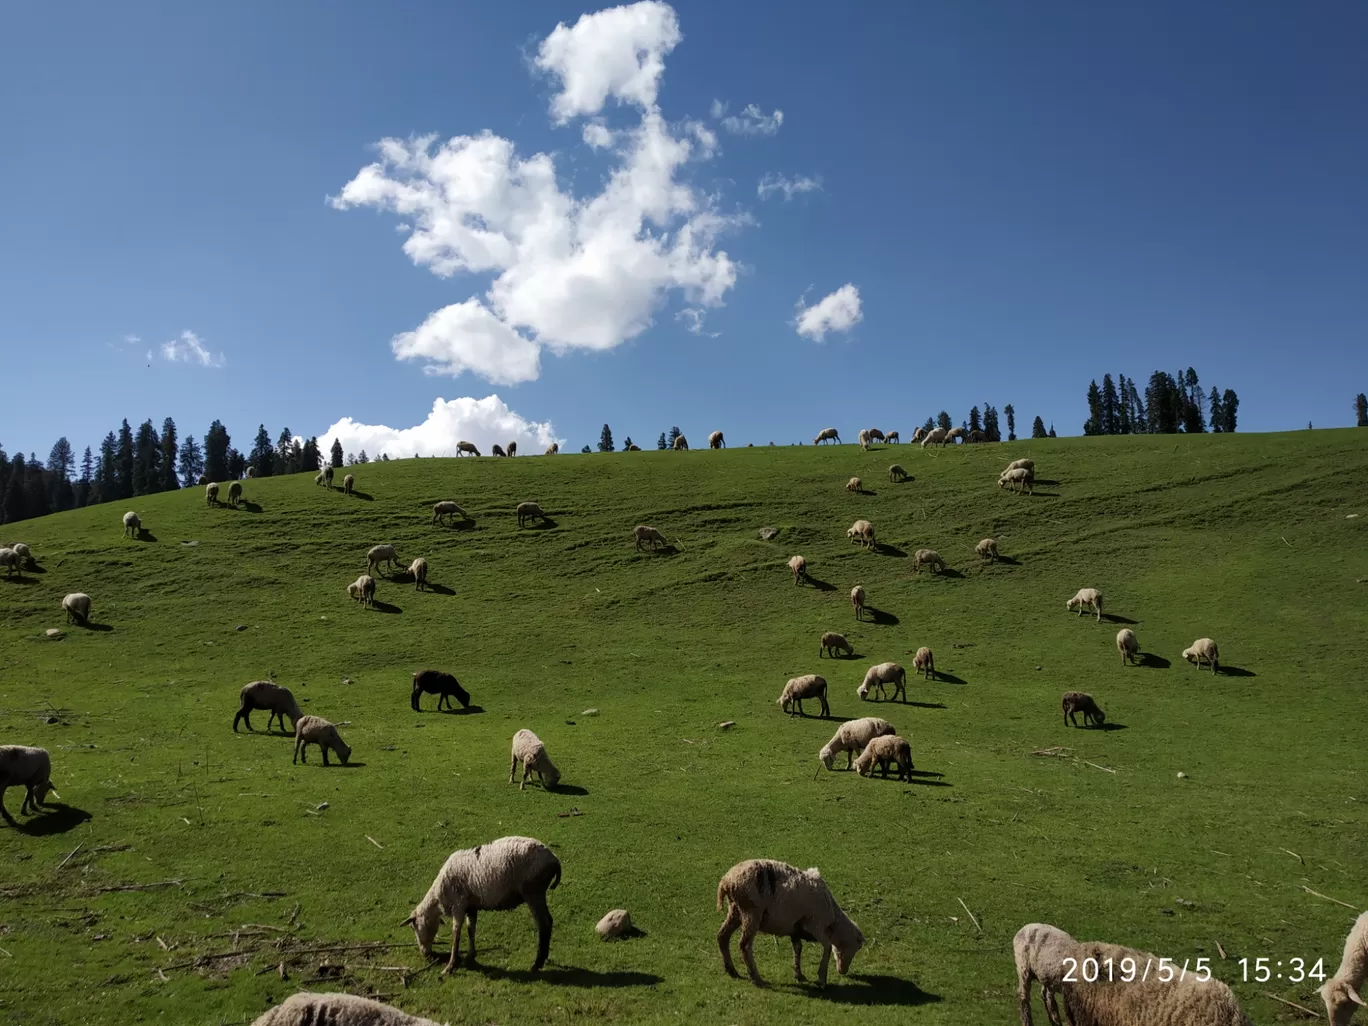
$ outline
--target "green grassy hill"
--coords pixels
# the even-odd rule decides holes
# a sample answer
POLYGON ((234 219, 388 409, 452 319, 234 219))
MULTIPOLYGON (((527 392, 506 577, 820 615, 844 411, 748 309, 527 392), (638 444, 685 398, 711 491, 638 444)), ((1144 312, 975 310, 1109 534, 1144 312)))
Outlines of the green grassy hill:
POLYGON ((0 531, 31 545, 41 569, 0 584, 0 741, 48 747, 62 801, 47 816, 18 817, 22 790, 6 796, 20 828, 0 827, 0 1016, 6 1023, 243 1023, 303 985, 386 995, 407 1010, 456 1023, 537 1023, 591 1017, 629 1022, 832 1023, 872 1004, 883 1019, 931 1024, 1008 1023, 1016 1016, 1011 936, 1029 920, 1187 960, 1209 956, 1258 1022, 1294 1021, 1265 991, 1319 1010, 1314 982, 1241 983, 1238 958, 1325 959, 1332 974, 1354 911, 1367 907, 1364 662, 1368 600, 1368 431, 1057 440, 951 449, 821 447, 395 462, 356 467, 358 498, 317 488, 309 475, 247 482, 245 509, 207 508, 200 489, 61 514, 0 531), (869 940, 849 975, 821 992, 792 984, 788 942, 762 938, 755 948, 769 991, 724 976, 716 946, 715 883, 731 864, 753 856, 818 867, 869 940), (511 833, 540 837, 563 859, 549 971, 527 979, 536 941, 526 910, 480 917, 481 969, 404 978, 425 964, 403 920, 451 851, 511 833), (911 740, 918 777, 910 784, 814 770, 834 722, 785 717, 774 702, 787 678, 814 671, 828 677, 833 717, 884 714, 911 740), (292 765, 290 738, 230 730, 240 685, 273 673, 310 712, 341 723, 352 766, 292 765), (433 592, 381 578, 374 612, 348 600, 368 547, 383 540, 430 562, 433 592), (910 658, 929 645, 945 680, 908 680, 909 704, 862 704, 854 692, 868 664, 910 658), (561 793, 507 783, 510 735, 524 725, 539 733, 564 775, 561 793), (410 674, 429 665, 456 673, 481 711, 459 715, 409 709, 410 674), (1114 730, 1062 726, 1061 692, 1092 692, 1114 730), (999 468, 1024 454, 1038 461, 1036 495, 1016 498, 994 487, 999 468), (607 946, 592 935, 595 921, 625 906, 646 936, 607 946), (65 628, 59 601, 75 589, 92 594, 96 629, 65 628), (1180 654, 1198 636, 1218 639, 1225 673, 1197 672, 1180 654), (1081 586, 1103 589, 1111 619, 1077 618, 1063 604, 1081 586), (473 528, 431 526, 430 503, 453 497, 475 516, 473 528), (1122 668, 1114 644, 1118 623, 1133 624, 1149 665, 1122 668), (634 524, 657 525, 679 548, 672 555, 635 552, 634 524), (844 629, 859 658, 818 659, 818 635, 844 629), (880 553, 851 546, 844 531, 859 516, 877 525, 880 553), (935 547, 955 572, 913 575, 910 554, 935 547), (533 497, 554 523, 519 531, 512 508, 533 497), (878 621, 855 622, 847 593, 865 586, 878 621), (794 587, 785 561, 803 553, 817 586, 794 587), (980 565, 973 545, 998 536, 1006 562, 980 565), (123 509, 141 513, 148 538, 120 538, 123 509), (893 461, 916 480, 889 484, 893 461), (854 473, 873 494, 843 490, 854 473))

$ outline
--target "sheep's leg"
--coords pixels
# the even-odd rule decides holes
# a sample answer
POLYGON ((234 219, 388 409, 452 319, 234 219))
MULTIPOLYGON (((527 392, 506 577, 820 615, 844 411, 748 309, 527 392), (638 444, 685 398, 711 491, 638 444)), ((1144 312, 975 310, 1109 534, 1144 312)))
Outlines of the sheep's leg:
POLYGON ((740 925, 742 917, 739 907, 734 903, 729 902, 728 914, 717 934, 717 940, 722 956, 724 968, 728 975, 735 978, 739 976, 734 965, 731 954, 730 945, 731 937, 740 925))
POLYGON ((818 977, 818 985, 825 988, 827 980, 827 974, 832 948, 830 943, 825 943, 823 946, 822 956, 819 964, 818 977))
POLYGON ((546 902, 545 893, 541 891, 532 891, 526 894, 526 902, 538 928, 538 947, 537 956, 531 971, 538 971, 543 967, 548 957, 553 923, 552 917, 546 902))
POLYGON ((477 910, 473 908, 468 913, 467 917, 468 923, 469 949, 468 964, 473 968, 476 962, 476 939, 475 941, 476 930, 477 910))
POLYGON ((801 966, 802 942, 800 935, 795 933, 791 938, 794 954, 794 974, 795 980, 806 983, 806 979, 802 972, 801 966))
POLYGON ((302 756, 305 763, 308 761, 304 749, 304 745, 303 738, 297 736, 296 744, 292 764, 302 756))
MULTIPOLYGON (((1033 1026, 1031 1006, 1031 986, 1032 976, 1029 971, 1018 971, 1018 986, 1017 993, 1021 1026, 1033 1026)), ((1042 983, 1042 991, 1047 991, 1042 983)), ((1047 1005, 1047 1015, 1049 1010, 1047 1005)))
POLYGON ((517 757, 515 753, 511 758, 510 766, 509 783, 514 782, 517 763, 517 757))
POLYGON ((757 986, 765 985, 757 970, 754 959, 753 950, 754 941, 759 928, 759 920, 748 917, 743 914, 741 928, 741 937, 738 945, 747 968, 749 977, 752 983, 757 986))
POLYGON ((830 718, 830 711, 825 692, 824 691, 820 697, 821 705, 821 716, 824 718, 830 718))
POLYGON ((524 760, 523 769, 523 775, 520 784, 520 791, 524 790, 531 773, 531 765, 524 760))
POLYGON ((443 970, 444 975, 450 974, 457 968, 459 960, 459 947, 464 916, 464 911, 459 908, 453 912, 452 939, 452 946, 447 965, 443 970))
POLYGON ((852 769, 853 763, 854 753, 854 749, 847 749, 848 760, 847 767, 848 771, 852 769))
POLYGON ((1052 1026, 1062 1026, 1062 1021, 1058 1006, 1055 991, 1042 982, 1041 988, 1042 992, 1042 1000, 1045 1006, 1047 1016, 1052 1026))

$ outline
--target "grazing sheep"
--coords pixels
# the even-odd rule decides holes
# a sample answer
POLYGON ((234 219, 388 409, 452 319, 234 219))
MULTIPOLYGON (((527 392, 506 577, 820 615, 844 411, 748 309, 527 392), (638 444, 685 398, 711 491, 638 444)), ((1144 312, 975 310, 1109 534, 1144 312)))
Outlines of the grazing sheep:
POLYGON ((1217 671, 1219 664, 1219 654, 1216 642, 1209 638, 1200 638, 1183 652, 1183 659, 1200 667, 1204 661, 1210 665, 1213 674, 1217 671))
POLYGON ((862 450, 868 450, 871 443, 870 433, 868 429, 863 429, 858 433, 857 440, 862 450))
POLYGON ((128 511, 123 516, 123 532, 125 536, 132 537, 137 537, 141 529, 141 521, 138 515, 133 511, 128 511))
POLYGON ((0 565, 6 566, 6 578, 15 573, 22 579, 22 573, 23 561, 19 555, 11 548, 5 547, 0 549, 0 565))
POLYGON ((856 521, 847 532, 847 538, 858 542, 864 547, 873 549, 877 547, 874 526, 868 520, 861 519, 856 521))
POLYGON ((634 932, 629 913, 622 909, 615 909, 605 914, 595 927, 596 935, 602 940, 606 941, 618 939, 628 936, 634 932))
POLYGON ((415 589, 421 591, 426 587, 428 578, 428 564, 425 558, 419 556, 410 565, 407 572, 413 577, 415 584, 415 589))
POLYGON ((996 540, 991 538, 984 538, 976 546, 975 550, 980 559, 986 559, 997 560, 999 556, 998 544, 996 540))
POLYGON ((1070 964, 1066 965, 1064 959, 1072 955, 1076 942, 1072 936, 1048 924, 1032 923, 1022 926, 1013 939, 1013 950, 1018 982, 1018 1000, 1022 1026, 1032 1026, 1031 1003, 1032 980, 1040 981, 1043 1002, 1049 1021, 1053 1026, 1062 1026, 1057 1000, 1065 973, 1075 967, 1070 964))
POLYGON ((964 428, 960 427, 955 427, 946 432, 944 440, 942 444, 952 443, 965 438, 966 433, 964 428))
POLYGON ((1077 726, 1076 714, 1080 712, 1084 715, 1084 726, 1091 724, 1102 726, 1105 721, 1105 714, 1097 705, 1092 696, 1086 693, 1075 691, 1065 692, 1062 698, 1062 709, 1064 724, 1077 726))
POLYGON ((445 500, 434 503, 431 523, 436 524, 440 523, 443 518, 459 517, 463 520, 470 520, 469 516, 463 508, 455 502, 450 500, 445 500))
POLYGON ((1029 471, 1033 474, 1035 465, 1032 459, 1026 458, 1022 458, 1009 463, 1004 472, 1020 469, 1025 469, 1029 471))
POLYGON ((764 986, 754 961, 753 948, 756 933, 790 938, 793 947, 795 980, 805 981, 801 968, 802 941, 808 939, 823 946, 818 972, 818 984, 825 987, 830 956, 834 948, 838 973, 845 976, 864 941, 864 935, 841 909, 815 866, 805 871, 776 860, 760 859, 738 862, 718 882, 717 907, 728 912, 717 936, 725 971, 734 978, 738 976, 731 956, 730 939, 739 927, 741 933, 739 947, 750 978, 756 986, 764 986))
POLYGON ((228 493, 229 505, 235 509, 242 499, 243 491, 242 483, 239 481, 234 481, 230 483, 228 493))
POLYGON ((318 993, 305 991, 294 994, 256 1019, 251 1026, 440 1026, 435 1021, 405 1013, 394 1007, 368 998, 340 993, 318 993))
POLYGON ((924 450, 928 445, 944 445, 947 434, 946 430, 941 428, 935 428, 924 435, 921 440, 921 446, 924 450))
POLYGON ((858 620, 862 619, 866 601, 866 593, 862 586, 858 586, 853 587, 849 597, 857 619, 858 620))
POLYGON ((305 715, 295 721, 295 732, 296 742, 293 762, 300 761, 307 762, 306 749, 309 744, 317 744, 322 752, 323 765, 329 765, 328 753, 330 749, 336 754, 343 765, 347 764, 352 751, 342 740, 335 725, 317 716, 305 715))
POLYGON ((672 447, 674 451, 683 451, 688 450, 689 446, 686 438, 683 434, 679 434, 674 440, 672 447))
POLYGON ((1015 493, 1033 494, 1033 473, 1023 467, 1003 472, 998 481, 999 488, 1008 488, 1015 493))
POLYGON ((890 444, 900 444, 900 437, 899 432, 895 430, 896 431, 890 431, 886 436, 885 441, 890 444))
POLYGON ((291 691, 269 680, 261 680, 245 684, 240 691, 240 708, 233 720, 233 731, 237 732, 239 722, 244 722, 249 730, 253 730, 250 723, 250 712, 256 710, 269 710, 267 731, 270 731, 272 721, 278 718, 281 730, 285 732, 285 716, 289 716, 291 723, 289 733, 294 735, 297 726, 303 715, 291 691))
POLYGON ((708 441, 710 448, 715 449, 724 448, 725 444, 724 435, 722 431, 718 430, 710 433, 708 441))
POLYGON ((391 544, 380 544, 372 547, 367 554, 367 573, 378 572, 381 563, 386 563, 391 573, 400 561, 395 547, 391 544))
POLYGON ((354 582, 347 586, 348 593, 355 600, 361 602, 363 606, 373 606, 376 587, 376 580, 368 574, 363 574, 354 582))
POLYGON ((834 757, 844 751, 848 754, 847 770, 852 768, 854 757, 861 751, 876 737, 896 734, 895 728, 888 721, 878 717, 865 717, 841 723, 832 739, 819 751, 819 759, 828 770, 832 769, 834 757))
POLYGON ((211 482, 206 485, 205 495, 207 505, 218 506, 219 486, 218 482, 211 482))
POLYGON ((1137 638, 1133 631, 1128 628, 1122 628, 1116 636, 1116 646, 1121 658, 1122 666, 1132 661, 1138 661, 1139 655, 1139 647, 1137 638))
POLYGON ((523 501, 515 508, 519 527, 524 527, 527 521, 534 518, 538 519, 545 523, 548 518, 538 503, 534 501, 523 501))
POLYGON ((855 493, 862 493, 863 489, 862 480, 858 477, 851 477, 848 481, 845 487, 848 492, 855 493))
POLYGON ((1080 967, 1059 983, 1065 1006, 1074 1026, 1252 1026, 1228 985, 1213 977, 1203 981, 1197 973, 1175 974, 1166 982, 1157 970, 1161 959, 1149 953, 1103 942, 1077 942, 1068 956, 1080 967), (1100 967, 1094 982, 1087 982, 1082 967, 1086 964, 1100 967), (1133 980, 1123 981, 1133 965, 1133 980))
POLYGON ((498 443, 494 443, 492 447, 492 455, 495 457, 506 457, 506 452, 498 443))
POLYGON ((914 656, 914 675, 919 673, 928 681, 933 680, 935 676, 934 658, 931 648, 923 646, 918 649, 914 656))
POLYGON ((5 791, 10 787, 24 786, 27 792, 20 808, 21 815, 36 812, 44 806, 48 793, 52 792, 53 797, 60 798, 52 788, 50 755, 45 749, 18 745, 0 745, 0 816, 13 825, 14 820, 5 807, 3 799, 5 791))
POLYGON ((61 605, 66 615, 66 622, 71 623, 74 619, 82 625, 88 624, 91 610, 91 600, 89 595, 84 593, 69 593, 63 599, 61 605))
POLYGON ((825 441, 834 441, 840 445, 840 439, 836 428, 827 428, 820 431, 818 435, 813 439, 815 445, 825 441))
POLYGON ((910 745, 906 739, 893 735, 884 735, 872 739, 853 763, 853 768, 860 776, 867 777, 872 775, 873 767, 877 762, 882 777, 886 779, 889 763, 895 763, 898 771, 895 779, 911 781, 911 771, 915 768, 912 761, 910 745))
POLYGON ((1336 973, 1317 991, 1324 1001, 1330 1026, 1348 1026, 1358 1006, 1366 1004, 1361 994, 1364 983, 1368 978, 1368 911, 1359 916, 1346 938, 1342 960, 1336 973))
POLYGON ((802 700, 817 698, 820 703, 820 717, 825 718, 831 716, 827 699, 827 683, 823 677, 812 674, 789 679, 777 701, 783 711, 792 715, 805 715, 802 708, 802 700))
POLYGON ((436 957, 431 947, 444 914, 452 919, 453 939, 450 957, 443 973, 454 972, 458 962, 462 924, 468 917, 470 948, 468 965, 475 966, 476 912, 509 910, 526 903, 538 928, 538 952, 531 971, 540 971, 548 956, 553 922, 546 901, 546 891, 556 888, 561 878, 561 862, 543 843, 529 837, 508 836, 468 849, 455 851, 448 857, 427 892, 404 925, 412 925, 420 949, 430 958, 436 957))
POLYGON ((411 706, 414 712, 421 712, 420 697, 423 693, 439 695, 437 709, 442 709, 444 702, 447 709, 451 709, 451 698, 454 696, 463 708, 469 708, 470 696, 452 674, 433 669, 427 669, 412 674, 413 685, 411 696, 411 706))
POLYGON ((868 436, 871 442, 876 441, 885 441, 885 434, 879 429, 873 428, 868 430, 868 436))
POLYGON ((1098 623, 1102 615, 1104 600, 1103 594, 1098 590, 1093 588, 1082 588, 1066 604, 1066 610, 1071 611, 1078 608, 1080 618, 1089 609, 1095 612, 1098 623))
POLYGON ((344 495, 351 496, 354 494, 355 479, 354 475, 349 473, 344 476, 343 481, 343 487, 344 495))
POLYGON ((457 445, 458 457, 468 454, 472 454, 478 458, 481 454, 477 447, 471 442, 463 440, 458 440, 457 445))
POLYGON ((625 451, 634 452, 641 451, 640 446, 634 443, 626 445, 625 451))
POLYGON ((905 470, 899 465, 895 464, 890 466, 888 472, 890 481, 895 483, 907 480, 909 476, 905 470))
POLYGON ((559 451, 559 442, 554 442, 545 450, 544 455, 556 455, 559 451))
POLYGON ((515 457, 517 452, 517 444, 515 440, 509 442, 506 450, 509 457, 515 457))
POLYGON ((257 476, 256 466, 247 466, 245 473, 245 477, 249 479, 254 478, 257 476))
POLYGON ((315 478, 315 484, 331 489, 334 475, 334 469, 330 464, 322 467, 319 471, 315 478))
POLYGON ((862 700, 867 700, 871 689, 876 688, 881 698, 887 698, 885 684, 894 683, 894 701, 900 692, 906 702, 905 681, 906 677, 905 670, 901 665, 895 662, 885 662, 869 667, 861 684, 856 690, 862 700))
POLYGON ((209 483, 207 476, 204 474, 200 474, 197 479, 197 484, 203 486, 209 483))
POLYGON ((853 645, 842 634, 833 632, 824 632, 820 637, 819 658, 824 654, 834 658, 837 650, 845 651, 847 655, 853 657, 854 653, 853 645))
POLYGON ((914 572, 919 572, 923 566, 929 566, 936 574, 947 570, 946 564, 935 550, 927 549, 918 549, 914 555, 913 568, 914 572))
POLYGON ((804 557, 800 555, 796 555, 791 557, 787 564, 793 574, 795 586, 799 585, 802 578, 807 577, 806 561, 804 557))
POLYGON ((539 780, 547 790, 556 786, 561 776, 560 772, 551 762, 542 741, 531 731, 525 728, 517 731, 512 740, 509 783, 513 782, 517 765, 520 760, 523 764, 523 775, 519 790, 524 790, 530 774, 536 772, 539 780))
POLYGON ((646 525, 638 525, 634 530, 635 548, 641 551, 644 543, 649 542, 653 548, 667 547, 668 543, 664 534, 657 529, 646 525))
POLYGON ((908 444, 918 444, 923 441, 928 432, 922 428, 916 428, 911 436, 908 444))

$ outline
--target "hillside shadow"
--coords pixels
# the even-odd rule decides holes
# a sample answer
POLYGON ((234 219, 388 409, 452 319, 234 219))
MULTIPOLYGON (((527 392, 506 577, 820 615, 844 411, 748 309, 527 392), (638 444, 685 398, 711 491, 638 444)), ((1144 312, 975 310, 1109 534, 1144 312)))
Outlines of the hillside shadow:
POLYGON ((933 678, 933 682, 942 682, 963 685, 967 685, 967 681, 960 677, 954 674, 941 671, 936 671, 933 678))
POLYGON ((1217 671, 1222 675, 1234 677, 1255 677, 1258 675, 1253 671, 1239 667, 1231 666, 1223 666, 1217 671))
POLYGON ((1102 620, 1112 623, 1126 625, 1137 625, 1139 621, 1118 615, 1104 612, 1102 615, 1102 620))
POLYGON ((546 789, 551 793, 559 795, 574 796, 585 796, 589 794, 589 790, 581 786, 569 784, 558 783, 546 789))
POLYGON ((809 575, 805 575, 804 579, 816 589, 823 592, 828 592, 836 590, 835 585, 809 575))
POLYGON ((899 617, 895 614, 889 611, 870 606, 867 603, 864 607, 865 611, 870 614, 872 622, 877 625, 886 626, 896 626, 901 622, 899 617))
POLYGON ((65 833, 92 819, 92 814, 80 808, 59 803, 49 803, 46 807, 49 811, 42 811, 37 815, 22 822, 17 821, 8 815, 4 817, 17 832, 30 836, 46 836, 65 833))
POLYGON ((885 543, 877 543, 875 549, 878 554, 891 556, 897 558, 907 558, 907 553, 896 546, 885 543))
POLYGON ((813 997, 835 1004, 858 1006, 916 1006, 940 1002, 940 995, 923 991, 912 981, 881 974, 852 974, 836 984, 821 988, 810 985, 802 988, 813 997))
POLYGON ((379 612, 391 614, 397 614, 402 612, 401 607, 378 600, 374 600, 371 608, 379 612))
POLYGON ((604 972, 574 967, 553 967, 534 972, 530 970, 513 970, 469 962, 468 955, 462 965, 492 980, 505 980, 517 982, 540 982, 555 986, 586 988, 604 987, 609 988, 642 987, 656 986, 665 982, 664 978, 653 974, 626 970, 604 972))
POLYGON ((1145 668, 1164 669, 1170 668, 1172 664, 1170 660, 1157 654, 1141 652, 1139 656, 1139 661, 1138 665, 1145 668))
POLYGON ((913 701, 907 701, 903 704, 917 708, 936 709, 944 709, 948 707, 942 703, 937 703, 913 701))
POLYGON ((136 539, 137 541, 154 543, 159 540, 153 535, 153 533, 145 529, 139 529, 136 539))

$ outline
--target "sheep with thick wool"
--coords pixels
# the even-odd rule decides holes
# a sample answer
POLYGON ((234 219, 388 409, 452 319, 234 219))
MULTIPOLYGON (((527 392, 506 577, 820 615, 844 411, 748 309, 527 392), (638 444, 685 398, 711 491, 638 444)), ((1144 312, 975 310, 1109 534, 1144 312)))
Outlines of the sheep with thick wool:
POLYGON ((237 732, 239 722, 244 722, 249 730, 253 730, 250 723, 250 711, 267 710, 269 714, 266 730, 270 731, 272 721, 278 718, 281 730, 285 732, 285 717, 289 716, 291 723, 289 733, 294 735, 298 723, 304 717, 292 693, 289 689, 269 680, 259 680, 244 685, 240 690, 240 708, 233 720, 233 731, 237 732))
POLYGON ((50 755, 45 749, 20 745, 2 745, 0 749, 0 817, 11 823, 15 822, 3 802, 5 791, 10 787, 24 787, 26 791, 20 810, 21 815, 39 811, 44 805, 49 792, 60 800, 60 796, 52 790, 50 755))
POLYGON ((952 443, 965 438, 966 433, 964 428, 960 427, 955 427, 946 432, 944 440, 942 444, 952 443))
POLYGON ((361 603, 363 607, 368 606, 373 607, 376 588, 376 580, 368 574, 362 574, 358 579, 347 586, 347 590, 352 599, 361 603))
POLYGON ((928 647, 923 646, 918 648, 914 656, 914 673, 920 674, 928 681, 933 680, 935 676, 934 656, 932 650, 928 647))
POLYGON ((639 525, 634 528, 634 536, 635 546, 638 551, 642 550, 647 542, 654 549, 668 546, 668 542, 664 534, 656 528, 646 525, 639 525))
POLYGON ((71 593, 64 596, 61 604, 66 616, 66 620, 69 624, 74 620, 82 625, 88 624, 91 610, 91 599, 89 595, 84 593, 71 593))
POLYGON ((857 477, 851 477, 845 486, 847 491, 853 493, 863 493, 863 486, 861 478, 857 477))
POLYGON ((422 590, 427 586, 428 576, 428 564, 426 559, 422 557, 418 557, 413 560, 408 569, 409 575, 413 577, 416 590, 422 590))
POLYGON ((847 531, 847 536, 851 541, 859 543, 864 547, 873 549, 877 547, 875 528, 869 520, 859 519, 847 531))
POLYGON ((888 473, 890 482, 896 483, 908 480, 909 476, 905 470, 901 465, 896 464, 889 466, 888 473))
POLYGON ((871 444, 871 439, 869 429, 861 429, 857 437, 858 443, 862 450, 868 450, 871 444))
POLYGON ((530 730, 524 728, 517 731, 512 740, 509 782, 514 782, 516 769, 519 762, 523 763, 523 774, 519 789, 524 791, 530 774, 535 772, 544 789, 548 790, 556 786, 560 779, 561 773, 550 760, 543 742, 530 730))
POLYGON ((1032 459, 1026 458, 1022 458, 1009 463, 1004 472, 1020 469, 1024 469, 1033 474, 1035 465, 1032 459))
POLYGON ((725 447, 725 441, 723 431, 717 430, 710 433, 708 441, 711 449, 719 449, 725 447))
POLYGON ((839 444, 840 440, 837 429, 833 428, 826 428, 820 431, 814 439, 814 445, 819 444, 825 441, 833 441, 839 444))
POLYGON ((798 586, 803 578, 807 577, 807 567, 805 558, 800 555, 795 555, 790 558, 787 564, 793 574, 795 586, 798 586))
POLYGON ((672 447, 674 451, 687 451, 689 447, 687 439, 683 434, 680 434, 675 437, 672 447))
POLYGON ((1033 981, 1039 981, 1046 1014, 1052 1026, 1063 1026, 1057 1002, 1065 973, 1076 966, 1065 963, 1064 959, 1072 957, 1077 942, 1067 933, 1049 924, 1028 923, 1016 933, 1013 942, 1013 951, 1017 975, 1017 995, 1022 1026, 1032 1026, 1031 993, 1033 981))
POLYGON ((1062 696, 1061 705, 1064 724, 1077 726, 1076 715, 1081 712, 1084 717, 1084 727, 1090 725, 1103 726, 1105 722, 1105 715, 1090 694, 1077 691, 1068 691, 1062 696))
POLYGON ((545 450, 544 455, 555 455, 559 453, 559 442, 554 442, 545 450))
POLYGON ((205 492, 207 505, 216 506, 219 502, 219 486, 217 482, 210 482, 206 484, 205 492))
POLYGON ((1071 611, 1077 609, 1080 617, 1084 615, 1085 611, 1091 610, 1095 613, 1096 621, 1100 622, 1104 604, 1104 596, 1100 590, 1092 588, 1081 588, 1066 604, 1066 610, 1071 611))
POLYGON ((295 725, 296 743, 292 762, 299 761, 307 762, 306 746, 313 743, 320 748, 324 766, 329 765, 328 756, 329 749, 335 753, 343 765, 347 765, 352 749, 341 740, 337 726, 321 717, 306 715, 297 719, 295 725))
POLYGON ((834 658, 836 652, 843 651, 849 656, 854 656, 854 648, 844 635, 836 632, 825 632, 820 636, 819 651, 819 657, 825 654, 834 658))
POLYGON ((455 851, 447 858, 427 892, 404 925, 412 925, 420 948, 429 958, 436 958, 431 946, 444 915, 452 920, 453 939, 450 957, 443 973, 451 973, 458 965, 462 925, 468 918, 470 950, 468 964, 475 965, 476 914, 481 911, 503 911, 527 904, 538 930, 538 951, 531 971, 540 971, 548 957, 553 923, 545 895, 560 883, 561 861, 539 840, 511 835, 472 848, 455 851))
POLYGON ((864 611, 866 607, 866 593, 862 586, 858 585, 852 588, 850 595, 850 600, 857 620, 862 619, 864 611))
POLYGON ((999 478, 998 483, 999 488, 1009 489, 1015 493, 1033 494, 1033 475, 1030 471, 1023 468, 1019 468, 1004 472, 999 478))
POLYGON ((458 457, 470 454, 479 457, 481 454, 477 447, 471 442, 464 440, 458 440, 457 447, 458 457))
POLYGON ((4 546, 0 551, 0 566, 6 567, 6 578, 16 573, 22 580, 23 559, 12 549, 4 546))
POLYGON ((433 504, 433 514, 431 523, 438 524, 445 518, 449 520, 454 517, 458 517, 463 521, 468 521, 470 518, 464 509, 457 503, 451 500, 444 500, 433 504))
POLYGON ((890 444, 900 444, 900 436, 898 431, 894 430, 887 433, 885 441, 890 444))
POLYGON ((1149 953, 1109 943, 1088 941, 1077 943, 1069 957, 1077 959, 1078 971, 1067 972, 1059 987, 1073 1026, 1253 1026, 1228 986, 1214 977, 1202 981, 1198 973, 1175 974, 1166 982, 1157 970, 1161 959, 1149 953), (1094 982, 1086 982, 1083 965, 1092 963, 1100 967, 1094 982), (1131 982, 1123 981, 1131 966, 1135 966, 1131 982))
POLYGON ((1358 917, 1346 938, 1341 963, 1335 974, 1318 991, 1325 1005, 1330 1026, 1348 1026, 1358 1007, 1364 1005, 1365 1001, 1361 993, 1368 978, 1368 911, 1358 917))
POLYGON ((997 560, 999 556, 998 544, 996 540, 992 538, 984 538, 976 546, 975 550, 980 559, 997 560))
POLYGON ((492 450, 492 456, 501 458, 506 457, 506 453, 502 446, 497 443, 493 443, 492 450))
POLYGON ((1139 649, 1138 640, 1134 632, 1128 628, 1121 628, 1116 637, 1116 646, 1121 658, 1121 662, 1123 666, 1130 662, 1139 660, 1139 649))
POLYGON ((1210 666, 1213 674, 1217 671, 1219 664, 1219 652, 1216 642, 1209 638, 1199 638, 1183 652, 1183 659, 1200 667, 1204 661, 1210 666))
POLYGON ((547 520, 547 515, 536 501, 525 501, 518 504, 516 508, 516 514, 519 528, 524 527, 529 520, 535 519, 540 520, 544 525, 547 520))
POLYGON ((322 467, 318 472, 315 478, 315 484, 331 489, 332 487, 334 475, 334 469, 330 463, 322 467))
POLYGON ((820 704, 820 717, 830 717, 830 712, 827 697, 827 683, 821 675, 809 674, 790 679, 786 684, 777 702, 783 711, 791 715, 806 715, 802 707, 803 700, 817 699, 820 704))
POLYGON ((381 564, 385 563, 392 574, 395 567, 400 563, 395 546, 391 544, 378 544, 369 549, 367 555, 367 573, 378 573, 381 564))
POLYGON ((243 487, 241 481, 234 481, 230 483, 228 493, 229 506, 235 509, 242 500, 243 494, 243 487))
POLYGON ((342 993, 322 993, 305 991, 295 993, 253 1021, 252 1026, 440 1026, 436 1021, 408 1014, 394 1007, 368 998, 342 993))
POLYGON ((517 442, 515 440, 509 442, 506 450, 509 457, 515 457, 517 453, 517 442))
POLYGON ((906 678, 905 669, 898 663, 889 661, 871 666, 867 671, 857 692, 862 701, 867 699, 871 689, 876 689, 882 699, 887 697, 885 685, 890 683, 894 685, 894 701, 900 692, 906 702, 905 682, 906 678))
POLYGON ((828 770, 832 769, 835 756, 843 752, 848 754, 847 769, 852 767, 855 756, 865 749, 874 738, 895 734, 896 730, 888 721, 879 717, 864 717, 842 723, 831 739, 819 752, 819 759, 828 770))
POLYGON ((141 529, 141 520, 137 513, 133 511, 129 511, 124 514, 122 519, 124 535, 128 537, 137 537, 141 529))
POLYGON ((910 781, 913 766, 910 744, 906 739, 893 735, 882 735, 871 740, 854 762, 853 768, 862 777, 872 777, 873 768, 877 764, 883 778, 887 779, 889 764, 897 765, 897 779, 910 781))
POLYGON ((764 986, 754 961, 753 946, 757 933, 790 938, 793 947, 795 980, 804 981, 801 966, 802 941, 808 939, 823 946, 818 972, 818 984, 825 987, 830 956, 835 950, 837 971, 844 976, 864 943, 864 935, 841 909, 816 867, 804 871, 776 860, 760 859, 738 862, 718 881, 717 908, 728 911, 717 937, 726 973, 738 977, 730 951, 731 936, 740 928, 739 948, 750 978, 756 986, 764 986))
POLYGON ((929 567, 933 573, 941 573, 947 569, 945 562, 935 549, 920 549, 915 552, 913 560, 913 572, 920 572, 923 566, 929 567))

